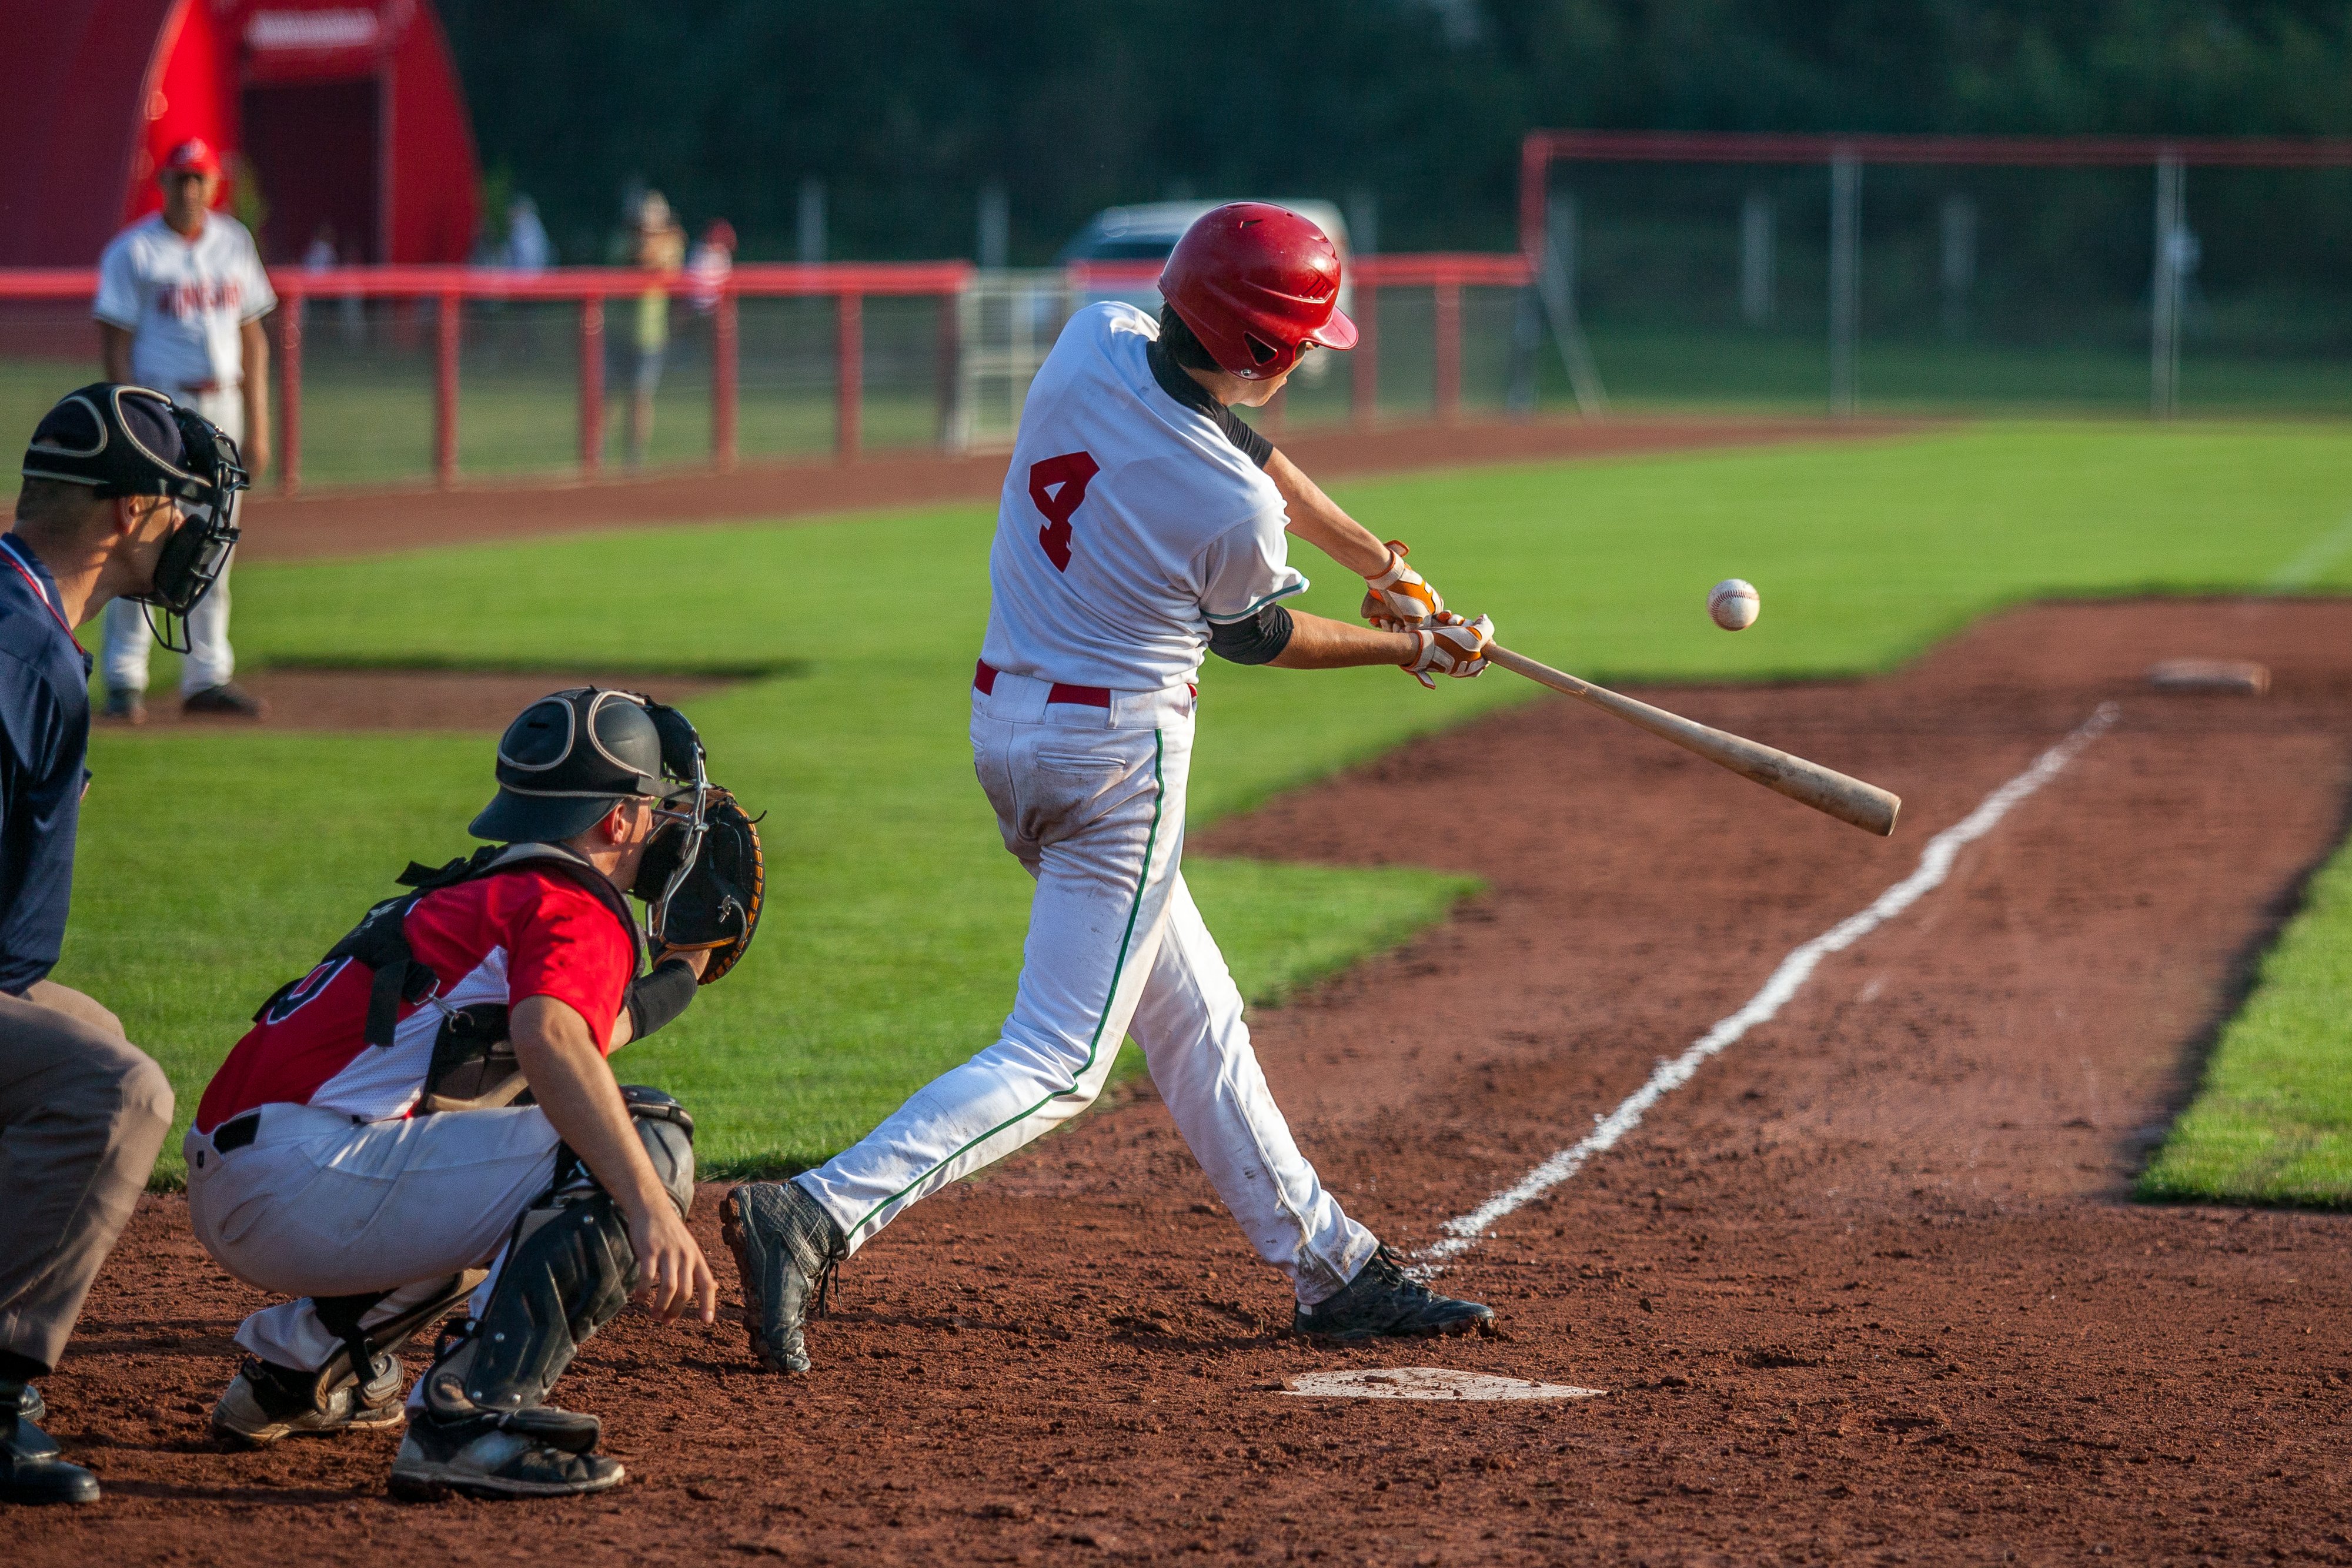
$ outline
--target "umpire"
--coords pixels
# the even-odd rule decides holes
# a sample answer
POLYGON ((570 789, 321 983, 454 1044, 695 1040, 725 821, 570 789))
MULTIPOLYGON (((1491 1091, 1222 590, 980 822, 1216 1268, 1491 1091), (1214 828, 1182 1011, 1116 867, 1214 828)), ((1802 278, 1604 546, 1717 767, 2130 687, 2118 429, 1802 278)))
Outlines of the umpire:
POLYGON ((13 528, 0 538, 0 1502, 89 1502, 100 1495, 95 1476, 66 1461, 38 1425, 45 1408, 34 1384, 58 1360, 93 1278, 129 1218, 173 1118, 173 1095, 163 1070, 127 1040, 117 1017, 89 997, 49 980, 67 925, 79 809, 86 787, 90 659, 72 632, 118 598, 184 618, 213 583, 235 540, 234 499, 245 478, 234 445, 212 425, 152 390, 103 382, 69 393, 40 421, 26 455, 13 528))

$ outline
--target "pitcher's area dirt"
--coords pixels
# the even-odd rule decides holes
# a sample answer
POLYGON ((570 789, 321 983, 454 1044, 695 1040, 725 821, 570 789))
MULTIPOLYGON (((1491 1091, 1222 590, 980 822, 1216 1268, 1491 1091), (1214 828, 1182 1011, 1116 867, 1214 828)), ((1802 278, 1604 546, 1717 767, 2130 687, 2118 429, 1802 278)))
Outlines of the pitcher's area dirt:
MULTIPOLYGON (((676 1562, 785 1561, 1872 1562, 2352 1559, 2345 1452, 2352 1433, 2352 1220, 2322 1215, 2135 1207, 2127 1190, 2263 945, 2345 825, 2352 781, 2352 602, 2048 606, 1991 619, 1899 676, 1864 684, 1659 693, 1666 705, 1888 785, 1907 799, 1899 836, 1872 841, 1563 699, 1495 716, 1211 832, 1193 851, 1465 868, 1492 890, 1415 944, 1254 1021, 1270 1078, 1326 1180, 1380 1235, 1408 1249, 1566 1144, 1759 988, 1783 956, 1911 872, 1925 843, 2108 700, 2118 724, 1957 862, 1948 883, 1820 970, 1786 1009, 1664 1100, 1621 1147, 1502 1226, 1444 1278, 1499 1311, 1501 1336, 1342 1350, 1291 1339, 1282 1282, 1251 1259, 1147 1089, 909 1214, 847 1266, 838 1312, 811 1333, 819 1371, 790 1382, 753 1371, 739 1327, 666 1329, 629 1315, 586 1348, 557 1397, 602 1415, 632 1478, 613 1494, 568 1503, 396 1505, 382 1496, 389 1436, 225 1452, 204 1424, 254 1293, 227 1281, 191 1242, 179 1200, 150 1199, 101 1278, 68 1361, 47 1385, 54 1430, 105 1479, 101 1506, 6 1517, 16 1561, 676 1562), (1307 1400, 1277 1390, 1307 1370, 1422 1364, 1580 1384, 1606 1396, 1554 1405, 1307 1400), (2139 677, 2160 656, 2255 658, 2276 675, 2267 697, 2157 695, 2139 677)), ((735 1299, 708 1187, 696 1221, 735 1299)))

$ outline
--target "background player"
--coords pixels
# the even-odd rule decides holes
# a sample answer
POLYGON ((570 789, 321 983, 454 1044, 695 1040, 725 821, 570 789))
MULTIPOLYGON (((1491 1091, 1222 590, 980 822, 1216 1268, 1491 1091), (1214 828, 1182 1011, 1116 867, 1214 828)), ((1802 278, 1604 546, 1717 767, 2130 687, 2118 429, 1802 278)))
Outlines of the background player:
POLYGON ((299 1298, 252 1314, 236 1335, 249 1354, 213 1414, 216 1431, 250 1442, 402 1424, 400 1344, 472 1292, 471 1318, 444 1342, 408 1404, 409 1429, 393 1466, 394 1490, 510 1497, 594 1492, 624 1479, 620 1464, 595 1452, 599 1422, 543 1404, 577 1347, 636 1291, 665 1317, 690 1309, 712 1321, 716 1286, 683 1218, 694 1193, 690 1121, 668 1095, 618 1086, 605 1056, 685 1009, 709 954, 667 956, 642 979, 643 938, 623 894, 667 879, 646 863, 656 835, 682 826, 671 802, 695 798, 699 758, 667 747, 653 713, 679 716, 624 693, 580 687, 533 703, 499 740, 497 795, 470 831, 509 847, 404 879, 421 891, 380 904, 310 973, 270 998, 206 1089, 185 1142, 193 1230, 221 1264, 245 1281, 299 1298))
POLYGON ((32 1385, 58 1363, 95 1274, 128 1220, 171 1124, 174 1097, 163 1070, 128 1041, 119 1019, 91 998, 48 979, 66 933, 80 807, 87 784, 89 661, 71 630, 123 595, 149 596, 183 613, 197 604, 233 539, 233 491, 244 482, 234 448, 209 425, 147 389, 96 384, 69 394, 41 420, 26 450, 14 528, 0 542, 0 1502, 83 1502, 100 1495, 91 1472, 66 1462, 40 1427, 45 1403, 32 1385))
POLYGON ((1447 614, 1434 591, 1231 411, 1269 401, 1310 347, 1350 347, 1356 328, 1337 308, 1341 266, 1330 240, 1307 220, 1276 206, 1236 203, 1202 216, 1170 256, 1160 323, 1127 304, 1096 304, 1073 317, 1028 392, 991 555, 992 615, 971 699, 974 761, 1006 844, 1038 881, 1016 1001, 998 1042, 927 1086, 860 1143, 793 1182, 744 1184, 729 1194, 721 1218, 742 1273, 753 1347, 772 1367, 806 1370, 803 1315, 830 1269, 914 1201, 1024 1145, 1094 1100, 1130 1029, 1178 1126, 1255 1249, 1292 1281, 1299 1331, 1344 1337, 1463 1331, 1492 1317, 1487 1308, 1427 1291, 1326 1191, 1296 1145, 1254 1057, 1236 988, 1179 872, 1198 667, 1205 648, 1236 662, 1303 669, 1397 664, 1422 677, 1481 674, 1492 625, 1447 614), (1308 585, 1286 562, 1286 528, 1366 578, 1369 629, 1290 611, 1282 603, 1308 585))
MULTIPOLYGON (((247 473, 258 476, 269 465, 268 344, 261 321, 278 303, 249 232, 233 217, 210 210, 220 190, 220 163, 207 142, 194 138, 173 148, 156 176, 164 198, 161 211, 119 233, 100 256, 99 290, 94 306, 106 379, 156 388, 201 414, 238 444, 247 473)), ((181 683, 184 710, 192 715, 259 717, 261 704, 232 681, 236 661, 228 640, 229 592, 225 573, 190 621, 181 683)), ((107 610, 103 661, 107 716, 142 723, 152 638, 139 607, 120 601, 107 610)))

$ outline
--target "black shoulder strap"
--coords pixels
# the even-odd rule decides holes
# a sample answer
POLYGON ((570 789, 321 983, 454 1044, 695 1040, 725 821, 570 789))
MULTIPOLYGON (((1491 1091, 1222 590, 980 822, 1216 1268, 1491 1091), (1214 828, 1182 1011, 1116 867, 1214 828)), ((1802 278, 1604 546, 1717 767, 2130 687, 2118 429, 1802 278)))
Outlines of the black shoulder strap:
MULTIPOLYGON (((325 956, 322 964, 351 957, 373 971, 363 1035, 368 1045, 392 1047, 401 1006, 423 1003, 437 988, 438 979, 427 966, 415 961, 404 930, 406 917, 425 896, 446 888, 524 867, 562 874, 593 894, 630 936, 633 956, 632 975, 643 967, 646 952, 643 933, 620 892, 590 862, 558 844, 522 843, 488 846, 473 854, 431 869, 413 861, 396 881, 415 891, 379 903, 325 956)), ((257 1021, 300 981, 299 977, 272 994, 255 1016, 257 1021)))

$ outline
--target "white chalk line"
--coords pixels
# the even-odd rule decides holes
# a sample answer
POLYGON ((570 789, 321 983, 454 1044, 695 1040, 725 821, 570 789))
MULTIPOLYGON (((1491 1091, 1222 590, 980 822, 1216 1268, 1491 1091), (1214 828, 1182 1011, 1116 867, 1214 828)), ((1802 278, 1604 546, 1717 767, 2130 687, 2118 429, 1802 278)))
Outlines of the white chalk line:
POLYGON ((2072 733, 2041 755, 2029 768, 1994 790, 1963 820, 1930 839, 1915 871, 1880 894, 1870 905, 1791 951, 1746 1005, 1720 1021, 1676 1058, 1662 1059, 1649 1079, 1606 1117, 1596 1115, 1594 1131, 1531 1169, 1522 1179, 1469 1213, 1444 1222, 1444 1238, 1415 1252, 1415 1275, 1433 1279, 1448 1261, 1475 1247, 1501 1219, 1576 1175, 1591 1158, 1613 1147, 1640 1124, 1652 1106, 1692 1079, 1701 1065, 1776 1016, 1807 982, 1822 959, 1851 946, 1897 916, 1946 880, 1961 850, 1989 834, 2009 812, 2054 779, 2090 744, 2115 724, 2120 710, 2106 702, 2072 733))
POLYGON ((2352 516, 2347 516, 2338 526, 2317 538, 2273 574, 2266 586, 2274 591, 2307 587, 2341 558, 2352 551, 2352 516))

